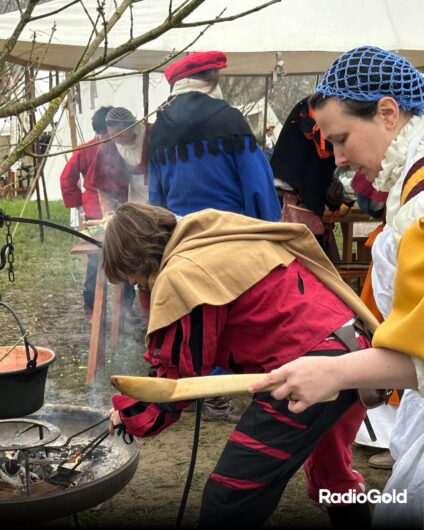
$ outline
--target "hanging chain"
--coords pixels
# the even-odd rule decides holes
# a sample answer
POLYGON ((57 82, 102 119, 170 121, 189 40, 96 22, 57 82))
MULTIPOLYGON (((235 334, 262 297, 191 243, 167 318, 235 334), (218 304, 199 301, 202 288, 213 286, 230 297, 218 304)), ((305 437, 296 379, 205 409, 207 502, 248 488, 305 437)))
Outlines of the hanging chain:
POLYGON ((14 248, 11 231, 10 229, 11 225, 11 220, 5 220, 5 224, 7 229, 6 240, 6 245, 8 246, 8 250, 7 259, 9 267, 8 277, 10 282, 15 282, 14 261, 14 248))

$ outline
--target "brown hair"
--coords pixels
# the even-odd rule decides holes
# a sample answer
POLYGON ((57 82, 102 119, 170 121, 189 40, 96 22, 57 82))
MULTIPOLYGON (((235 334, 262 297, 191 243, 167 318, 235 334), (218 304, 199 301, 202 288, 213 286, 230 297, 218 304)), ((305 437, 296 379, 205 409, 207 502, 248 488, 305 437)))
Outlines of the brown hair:
MULTIPOLYGON (((345 112, 366 120, 374 117, 377 111, 378 101, 359 101, 347 98, 339 101, 344 107, 345 112)), ((328 100, 332 98, 337 99, 335 96, 326 96, 319 92, 317 92, 310 97, 309 102, 310 107, 314 110, 318 108, 322 108, 328 100)))
POLYGON ((118 208, 107 226, 103 246, 103 265, 106 276, 111 283, 119 283, 125 281, 129 274, 140 274, 148 278, 149 275, 158 271, 165 247, 176 225, 176 219, 174 214, 168 210, 155 206, 126 203, 118 208))

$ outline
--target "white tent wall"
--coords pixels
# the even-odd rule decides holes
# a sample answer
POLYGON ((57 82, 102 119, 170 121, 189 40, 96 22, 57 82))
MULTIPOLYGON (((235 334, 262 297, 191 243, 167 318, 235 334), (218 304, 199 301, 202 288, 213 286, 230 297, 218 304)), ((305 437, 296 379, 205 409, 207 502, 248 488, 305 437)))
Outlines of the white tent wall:
MULTIPOLYGON (((92 114, 101 106, 122 106, 127 108, 138 118, 143 117, 142 77, 141 74, 125 77, 119 77, 91 82, 87 81, 80 84, 80 95, 81 105, 76 107, 76 116, 78 140, 79 144, 89 141, 94 135, 91 123, 92 114)), ((59 177, 66 163, 72 153, 48 157, 44 170, 48 199, 53 200, 62 199, 61 195, 59 177)), ((169 96, 169 87, 163 75, 159 73, 150 74, 149 87, 149 112, 153 111, 169 96)), ((71 149, 71 142, 68 112, 65 110, 58 125, 57 133, 52 143, 51 153, 71 149)), ((122 73, 122 70, 107 70, 107 76, 116 73, 122 73)), ((153 122, 155 118, 154 114, 149 120, 153 122)))
POLYGON ((11 136, 10 120, 2 119, 0 121, 0 160, 8 156, 10 148, 10 134, 11 136))
MULTIPOLYGON (((238 107, 248 120, 255 134, 258 138, 262 138, 264 126, 264 119, 265 97, 260 100, 253 105, 246 104, 242 107, 238 107)), ((274 137, 277 139, 283 127, 275 113, 270 104, 267 104, 267 123, 274 126, 274 137)))
MULTIPOLYGON (((322 72, 339 53, 363 44, 372 44, 404 54, 418 67, 424 66, 424 41, 422 34, 424 23, 423 0, 291 0, 283 0, 278 3, 239 19, 214 25, 191 45, 204 27, 175 28, 121 58, 116 66, 137 69, 143 67, 155 67, 171 52, 181 50, 188 46, 188 51, 203 51, 217 48, 227 53, 229 58, 228 74, 271 74, 279 61, 284 61, 283 68, 286 73, 307 73, 322 72)), ((31 21, 22 33, 10 56, 17 61, 38 60, 44 65, 61 69, 71 69, 77 64, 92 29, 86 11, 96 18, 97 0, 83 0, 84 8, 79 2, 52 16, 31 21), (47 46, 54 21, 56 29, 51 44, 47 46)), ((142 35, 165 21, 169 11, 170 0, 143 0, 132 5, 133 27, 128 10, 108 34, 108 49, 116 48, 128 41, 131 27, 134 37, 142 35)), ((226 17, 248 10, 264 2, 264 0, 206 0, 186 21, 214 20, 223 10, 226 17)), ((13 12, 0 16, 0 47, 6 42, 19 19, 19 13, 13 12)), ((35 7, 34 16, 50 13, 68 4, 68 0, 53 0, 35 7)), ((115 10, 115 0, 104 0, 105 16, 110 16, 115 10)), ((184 0, 173 0, 172 8, 185 4, 184 0)), ((98 49, 98 56, 104 51, 98 49)))

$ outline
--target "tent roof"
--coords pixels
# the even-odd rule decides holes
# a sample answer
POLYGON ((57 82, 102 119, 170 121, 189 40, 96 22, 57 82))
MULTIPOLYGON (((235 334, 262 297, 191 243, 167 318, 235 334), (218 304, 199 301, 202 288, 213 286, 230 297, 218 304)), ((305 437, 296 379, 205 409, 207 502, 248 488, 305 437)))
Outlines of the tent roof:
MULTIPOLYGON (((406 56, 418 67, 424 66, 424 40, 421 35, 424 24, 424 11, 421 0, 320 0, 285 0, 241 19, 214 25, 188 49, 192 51, 219 49, 226 52, 229 60, 226 74, 271 74, 278 60, 282 56, 285 73, 314 73, 324 71, 331 61, 342 52, 362 44, 371 44, 396 51, 406 56)), ((78 3, 51 17, 31 22, 22 34, 11 55, 11 59, 17 61, 38 60, 42 66, 63 69, 73 69, 83 51, 92 28, 84 9, 78 3), (56 28, 51 45, 46 47, 54 20, 56 28), (36 46, 31 40, 36 32, 36 46)), ((116 65, 127 68, 154 67, 171 52, 181 50, 194 40, 202 28, 197 27, 172 30, 121 59, 116 65)), ((134 35, 140 35, 163 22, 168 14, 169 0, 145 0, 133 4, 134 35)), ((207 0, 190 16, 189 21, 213 19, 226 7, 225 17, 264 3, 264 0, 207 0)), ((108 38, 108 47, 117 47, 127 41, 130 30, 129 13, 126 13, 112 30, 108 38)), ((19 17, 17 11, 0 16, 0 47, 6 41, 19 17)), ((67 4, 70 0, 54 0, 37 6, 34 14, 38 15, 52 11, 67 4)), ((84 0, 84 4, 92 17, 96 16, 97 0, 84 0)), ((114 12, 114 0, 105 0, 106 14, 114 12)), ((174 0, 173 5, 183 4, 183 0, 174 0)))

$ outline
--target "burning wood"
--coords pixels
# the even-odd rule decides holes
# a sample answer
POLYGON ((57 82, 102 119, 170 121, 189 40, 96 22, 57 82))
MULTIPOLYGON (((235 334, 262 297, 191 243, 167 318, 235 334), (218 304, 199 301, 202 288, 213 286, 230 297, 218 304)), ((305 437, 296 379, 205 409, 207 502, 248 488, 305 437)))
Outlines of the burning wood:
POLYGON ((7 489, 7 485, 17 490, 26 491, 28 478, 31 486, 40 482, 45 482, 66 488, 77 485, 79 477, 88 473, 92 464, 100 463, 107 453, 104 449, 96 448, 84 459, 83 452, 86 446, 78 445, 60 451, 46 447, 36 450, 24 450, 0 452, 0 489, 7 489), (84 474, 75 468, 84 462, 84 474))
MULTIPOLYGON (((78 484, 79 479, 83 476, 88 476, 91 480, 90 469, 92 462, 100 462, 104 459, 105 451, 98 447, 108 436, 109 432, 105 431, 87 443, 78 443, 76 438, 80 433, 70 436, 63 445, 55 446, 44 445, 42 436, 36 445, 26 447, 17 443, 17 449, 0 450, 0 491, 13 490, 17 493, 31 495, 33 491, 33 486, 41 483, 53 485, 60 488, 69 488, 78 484), (84 463, 83 472, 75 469, 84 463)), ((34 427, 31 426, 16 434, 15 441, 34 427)), ((34 426, 40 428, 38 423, 34 426)))

